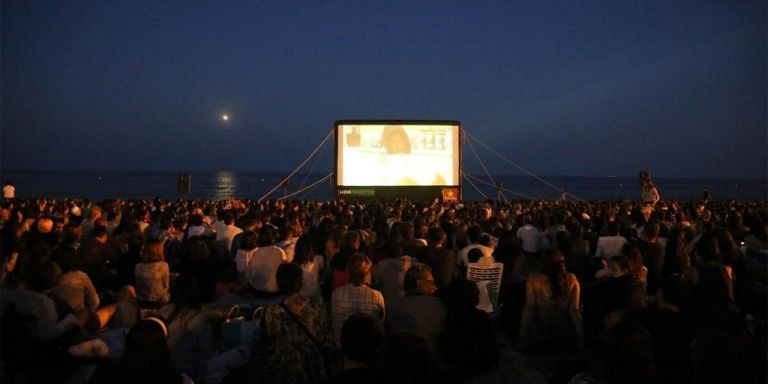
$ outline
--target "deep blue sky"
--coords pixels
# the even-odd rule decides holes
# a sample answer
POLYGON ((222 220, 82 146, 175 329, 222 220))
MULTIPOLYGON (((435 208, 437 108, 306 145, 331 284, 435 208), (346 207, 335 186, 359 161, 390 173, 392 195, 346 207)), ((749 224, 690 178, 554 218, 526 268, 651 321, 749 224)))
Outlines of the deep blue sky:
MULTIPOLYGON (((231 170, 235 171, 292 170, 319 144, 338 119, 460 119, 467 132, 539 175, 630 175, 647 168, 656 176, 766 178, 767 155, 766 120, 766 1, 510 1, 494 2, 440 1, 214 1, 67 1, 3 0, 2 5, 2 67, 1 166, 5 169, 105 169, 186 171, 231 170), (225 125, 219 117, 224 112, 233 118, 225 125)), ((484 155, 483 160, 494 173, 519 173, 497 157, 484 155)), ((473 173, 479 169, 472 153, 465 151, 465 169, 473 173)), ((330 145, 317 169, 332 169, 330 145)))

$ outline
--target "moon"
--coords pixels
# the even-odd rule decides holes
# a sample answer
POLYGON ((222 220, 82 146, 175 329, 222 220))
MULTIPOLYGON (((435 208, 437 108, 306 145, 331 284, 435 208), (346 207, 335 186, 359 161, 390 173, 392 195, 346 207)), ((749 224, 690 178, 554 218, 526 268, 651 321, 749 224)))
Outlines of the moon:
POLYGON ((225 114, 222 114, 221 119, 226 122, 227 121, 229 120, 229 115, 225 114))

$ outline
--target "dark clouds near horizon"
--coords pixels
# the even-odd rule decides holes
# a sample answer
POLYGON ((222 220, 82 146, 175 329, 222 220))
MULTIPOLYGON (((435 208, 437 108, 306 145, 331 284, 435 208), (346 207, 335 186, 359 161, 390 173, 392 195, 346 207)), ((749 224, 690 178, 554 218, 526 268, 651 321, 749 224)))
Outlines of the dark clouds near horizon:
MULTIPOLYGON (((768 159, 766 125, 766 1, 679 1, 533 2, 391 1, 387 2, 185 1, 2 1, 2 65, 1 166, 5 169, 105 169, 191 171, 230 170, 236 171, 291 170, 313 150, 340 119, 459 119, 470 134, 539 175, 631 175, 648 168, 657 176, 765 178, 768 159), (232 117, 226 124, 220 120, 222 112, 232 117)), ((482 160, 493 173, 519 173, 500 159, 486 154, 482 160)), ((325 150, 317 169, 332 169, 332 145, 325 150)), ((466 170, 479 170, 472 154, 464 152, 466 170)))

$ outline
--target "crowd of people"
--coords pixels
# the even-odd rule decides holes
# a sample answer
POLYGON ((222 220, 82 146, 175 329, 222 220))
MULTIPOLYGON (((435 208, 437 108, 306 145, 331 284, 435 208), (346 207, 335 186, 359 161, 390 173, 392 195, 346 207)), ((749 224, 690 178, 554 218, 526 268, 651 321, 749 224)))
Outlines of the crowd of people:
POLYGON ((4 198, 0 210, 2 268, 0 272, 1 382, 136 383, 363 383, 749 383, 766 381, 768 201, 681 201, 672 200, 612 201, 542 200, 456 203, 398 200, 390 202, 210 200, 148 200, 22 199, 4 198), (211 361, 223 351, 222 315, 234 301, 264 308, 255 336, 245 341, 246 357, 213 379, 211 361), (488 307, 486 285, 467 278, 469 267, 503 265, 501 281, 488 307), (102 340, 118 335, 122 348, 109 348, 102 340))

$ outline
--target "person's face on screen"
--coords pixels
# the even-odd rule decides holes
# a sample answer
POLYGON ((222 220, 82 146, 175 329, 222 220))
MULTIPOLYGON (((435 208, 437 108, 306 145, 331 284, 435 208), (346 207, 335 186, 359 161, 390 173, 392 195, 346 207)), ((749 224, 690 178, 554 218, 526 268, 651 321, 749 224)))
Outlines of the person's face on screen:
POLYGON ((407 154, 411 152, 410 140, 407 134, 401 126, 387 126, 384 130, 382 140, 384 146, 388 153, 393 154, 407 154))
POLYGON ((390 136, 391 140, 391 147, 393 153, 406 153, 409 148, 407 138, 400 132, 395 132, 390 136))

